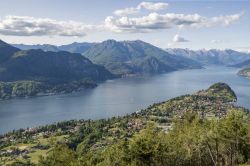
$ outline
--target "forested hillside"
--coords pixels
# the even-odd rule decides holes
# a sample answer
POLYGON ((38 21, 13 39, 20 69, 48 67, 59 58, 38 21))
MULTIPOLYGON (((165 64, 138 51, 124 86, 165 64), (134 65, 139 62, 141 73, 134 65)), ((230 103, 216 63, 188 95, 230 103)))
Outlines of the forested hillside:
POLYGON ((48 94, 63 93, 75 91, 86 88, 95 87, 98 82, 103 81, 114 78, 116 77, 108 71, 102 66, 94 64, 89 60, 80 54, 75 53, 71 53, 64 51, 54 52, 50 51, 36 50, 35 49, 22 51, 0 40, 0 99, 7 99, 15 97, 19 97, 34 96, 44 94, 48 94))

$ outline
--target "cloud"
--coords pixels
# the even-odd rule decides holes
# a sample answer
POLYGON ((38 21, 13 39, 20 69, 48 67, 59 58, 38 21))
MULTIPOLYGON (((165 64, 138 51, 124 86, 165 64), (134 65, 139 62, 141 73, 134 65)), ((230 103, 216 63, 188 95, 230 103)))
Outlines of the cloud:
POLYGON ((227 43, 231 41, 227 40, 222 40, 215 39, 211 40, 211 43, 214 44, 227 43))
POLYGON ((98 29, 98 26, 88 25, 84 24, 80 22, 70 21, 59 21, 47 18, 38 18, 23 16, 7 16, 2 19, 0 19, 0 34, 4 35, 21 36, 75 36, 80 37, 85 36, 87 32, 94 29, 98 29))
POLYGON ((239 20, 244 13, 245 12, 241 12, 241 13, 230 15, 225 16, 221 16, 213 17, 211 20, 211 22, 215 24, 218 23, 223 23, 225 25, 229 25, 238 20, 239 20))
MULTIPOLYGON (((123 17, 111 16, 107 16, 103 24, 92 25, 86 24, 82 22, 70 21, 59 21, 54 19, 48 18, 37 18, 26 16, 6 16, 0 19, 0 34, 4 35, 19 36, 70 36, 81 37, 91 32, 102 31, 109 31, 119 33, 125 32, 130 33, 146 33, 153 32, 157 30, 161 30, 168 29, 176 27, 178 28, 193 27, 197 28, 206 27, 218 26, 220 25, 224 26, 228 26, 234 23, 239 20, 244 13, 238 13, 231 15, 220 16, 210 17, 205 17, 198 14, 183 14, 169 13, 161 14, 154 12, 147 15, 135 17, 121 16, 123 17)), ((159 10, 164 8, 165 3, 155 3, 143 2, 138 5, 138 9, 144 8, 150 10, 159 10)), ((133 13, 133 9, 129 9, 124 13, 128 12, 133 13)))
POLYGON ((225 42, 222 40, 211 40, 211 43, 216 44, 225 42))
POLYGON ((177 34, 173 37, 173 42, 177 43, 178 42, 188 42, 190 41, 182 37, 177 34))
POLYGON ((164 3, 160 2, 159 3, 147 2, 141 2, 137 7, 138 9, 142 9, 143 8, 148 10, 157 11, 162 10, 168 7, 168 3, 164 3))
POLYGON ((134 14, 139 12, 140 11, 136 8, 127 8, 123 9, 119 9, 114 11, 113 13, 118 16, 124 16, 134 14))
POLYGON ((167 46, 170 47, 174 46, 174 43, 168 43, 167 46))
POLYGON ((235 49, 240 52, 242 52, 249 53, 250 56, 250 48, 250 47, 246 46, 244 47, 236 47, 235 49))
POLYGON ((162 10, 168 7, 168 3, 164 3, 160 2, 156 3, 150 2, 141 2, 141 3, 136 6, 138 7, 132 7, 128 8, 120 9, 114 11, 113 14, 119 16, 125 16, 133 14, 139 13, 140 10, 143 9, 154 11, 157 11, 162 10))
POLYGON ((227 26, 239 20, 243 14, 244 13, 241 13, 230 15, 211 17, 212 18, 202 16, 198 14, 180 14, 172 13, 160 14, 155 12, 148 15, 140 17, 129 17, 125 16, 117 18, 117 17, 112 16, 108 16, 105 20, 105 24, 106 28, 107 28, 114 32, 130 32, 134 33, 139 32, 151 32, 155 30, 164 29, 168 29, 176 26, 176 27, 180 28, 189 27, 196 27, 196 28, 216 26, 219 25, 223 25, 227 26))

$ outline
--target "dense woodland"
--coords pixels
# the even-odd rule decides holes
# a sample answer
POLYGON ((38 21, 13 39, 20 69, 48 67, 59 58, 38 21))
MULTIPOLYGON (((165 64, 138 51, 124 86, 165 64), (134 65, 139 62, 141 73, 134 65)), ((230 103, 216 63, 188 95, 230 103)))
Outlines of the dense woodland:
POLYGON ((16 97, 29 97, 41 95, 49 95, 61 93, 70 93, 76 91, 77 91, 88 88, 93 88, 97 86, 98 85, 94 82, 90 80, 86 79, 82 80, 66 82, 60 84, 56 84, 44 82, 32 81, 25 81, 5 82, 0 82, 0 99, 8 99, 16 97))

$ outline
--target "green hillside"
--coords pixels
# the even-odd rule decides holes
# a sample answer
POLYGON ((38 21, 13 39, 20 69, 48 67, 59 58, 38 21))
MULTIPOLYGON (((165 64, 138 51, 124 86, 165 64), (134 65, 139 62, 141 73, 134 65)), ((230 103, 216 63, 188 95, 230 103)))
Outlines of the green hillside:
POLYGON ((76 80, 78 81, 73 81, 69 82, 53 84, 44 82, 30 81, 25 81, 5 82, 0 82, 0 99, 9 99, 19 97, 29 97, 43 95, 51 95, 61 93, 70 93, 76 91, 82 90, 88 88, 93 88, 97 86, 98 85, 94 82, 90 80, 76 80))
POLYGON ((108 79, 113 77, 112 74, 107 71, 104 67, 100 66, 94 64, 86 58, 85 58, 80 54, 74 54, 67 52, 45 52, 41 50, 29 50, 27 51, 19 51, 14 53, 10 59, 1 65, 2 70, 0 74, 0 80, 3 81, 33 80, 39 81, 54 82, 60 82, 58 83, 69 81, 82 79, 86 78, 87 79, 91 79, 95 81, 100 81, 108 79))

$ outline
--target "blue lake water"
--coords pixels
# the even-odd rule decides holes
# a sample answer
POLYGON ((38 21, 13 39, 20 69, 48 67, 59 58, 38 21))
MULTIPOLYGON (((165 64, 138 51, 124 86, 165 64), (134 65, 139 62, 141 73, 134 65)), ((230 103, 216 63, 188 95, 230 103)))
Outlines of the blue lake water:
POLYGON ((154 76, 124 78, 107 81, 99 85, 97 88, 71 94, 58 95, 21 99, 16 99, 0 101, 0 133, 4 133, 11 130, 48 124, 64 120, 77 119, 96 119, 128 114, 147 107, 149 105, 156 102, 160 102, 184 94, 193 93, 199 90, 208 88, 212 84, 218 82, 224 82, 230 85, 236 93, 238 97, 238 105, 243 106, 250 109, 250 79, 242 77, 236 75, 239 69, 224 67, 212 66, 205 69, 189 70, 178 71, 154 76))

